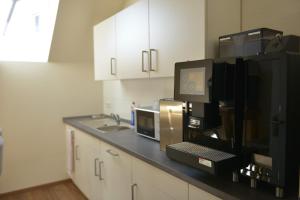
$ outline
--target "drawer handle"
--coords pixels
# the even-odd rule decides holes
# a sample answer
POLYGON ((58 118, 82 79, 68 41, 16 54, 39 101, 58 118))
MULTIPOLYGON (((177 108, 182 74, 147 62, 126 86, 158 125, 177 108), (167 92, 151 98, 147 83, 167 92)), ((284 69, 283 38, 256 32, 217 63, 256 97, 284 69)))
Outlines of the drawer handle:
POLYGON ((104 180, 104 179, 102 175, 102 170, 101 165, 105 163, 102 161, 100 161, 99 164, 99 179, 100 181, 104 180))
POLYGON ((118 157, 120 155, 116 153, 115 153, 110 149, 109 148, 106 152, 115 157, 118 157))
POLYGON ((97 157, 94 161, 94 174, 97 178, 99 175, 97 172, 97 164, 99 160, 97 157))
POLYGON ((135 200, 135 189, 137 186, 137 184, 132 184, 131 187, 131 196, 132 198, 130 199, 135 200))
POLYGON ((75 156, 77 161, 81 160, 80 159, 78 155, 78 153, 79 145, 76 145, 75 148, 75 156))

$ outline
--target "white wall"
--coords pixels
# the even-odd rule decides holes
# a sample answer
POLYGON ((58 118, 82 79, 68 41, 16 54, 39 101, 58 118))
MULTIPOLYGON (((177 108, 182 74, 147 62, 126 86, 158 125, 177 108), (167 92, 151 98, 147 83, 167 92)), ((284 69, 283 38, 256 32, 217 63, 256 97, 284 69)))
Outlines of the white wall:
POLYGON ((92 27, 95 23, 113 14, 122 8, 124 2, 120 0, 61 0, 50 55, 50 63, 0 63, 0 125, 3 129, 5 142, 4 153, 4 170, 0 180, 0 193, 4 193, 43 184, 68 178, 66 172, 66 158, 64 126, 62 122, 62 117, 67 116, 83 115, 102 112, 102 87, 102 82, 94 82, 93 69, 92 27))
POLYGON ((173 78, 158 78, 156 79, 147 79, 135 80, 113 81, 107 81, 103 82, 103 94, 104 112, 108 114, 113 113, 118 113, 122 118, 130 119, 130 107, 132 102, 135 101, 137 105, 146 106, 153 105, 154 102, 162 98, 172 98, 174 89, 173 85, 173 78))
POLYGON ((124 3, 124 7, 128 7, 129 6, 139 0, 125 0, 124 3))
POLYGON ((96 84, 93 80, 93 72, 91 66, 84 64, 64 64, 58 63, 48 64, 20 63, 0 63, 0 127, 3 127, 5 144, 4 149, 4 168, 2 176, 0 176, 0 193, 4 193, 51 182, 66 179, 66 156, 64 126, 62 122, 62 117, 67 116, 82 115, 101 112, 101 93, 97 92, 101 89, 101 84, 96 84))
POLYGON ((300 35, 300 21, 299 23, 300 15, 300 1, 298 0, 242 0, 242 12, 243 30, 251 29, 261 27, 266 27, 273 28, 279 30, 283 30, 285 35, 289 34, 293 34, 300 35))

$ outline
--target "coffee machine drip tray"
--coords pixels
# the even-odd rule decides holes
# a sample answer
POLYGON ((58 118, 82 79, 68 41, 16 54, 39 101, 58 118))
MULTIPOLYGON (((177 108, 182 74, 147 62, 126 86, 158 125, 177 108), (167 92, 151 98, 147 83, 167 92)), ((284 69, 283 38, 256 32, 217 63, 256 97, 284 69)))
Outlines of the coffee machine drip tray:
POLYGON ((176 144, 168 145, 166 149, 166 153, 168 157, 174 160, 179 162, 193 167, 210 173, 215 175, 219 175, 228 172, 232 172, 238 168, 238 156, 225 152, 188 142, 182 142, 176 144))

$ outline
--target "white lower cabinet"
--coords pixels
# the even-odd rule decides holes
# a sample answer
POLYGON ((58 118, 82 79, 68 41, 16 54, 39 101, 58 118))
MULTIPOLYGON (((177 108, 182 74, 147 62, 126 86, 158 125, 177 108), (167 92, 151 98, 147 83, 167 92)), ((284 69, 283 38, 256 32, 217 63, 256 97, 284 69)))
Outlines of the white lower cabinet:
POLYGON ((189 200, 221 200, 221 199, 211 194, 196 187, 192 185, 189 185, 189 200))
POLYGON ((103 181, 100 179, 101 175, 101 163, 103 162, 101 150, 101 142, 91 136, 76 129, 71 127, 67 127, 67 132, 73 131, 72 132, 74 135, 74 148, 73 146, 74 154, 74 165, 75 169, 71 174, 71 178, 76 185, 87 198, 91 200, 97 200, 102 199, 102 195, 103 181))
POLYGON ((220 200, 220 198, 216 197, 177 178, 157 168, 131 156, 117 148, 114 147, 91 136, 72 127, 67 126, 67 133, 72 132, 75 138, 73 150, 74 150, 74 157, 75 169, 69 176, 77 186, 89 200, 220 200))
POLYGON ((86 156, 86 176, 88 180, 88 188, 86 196, 91 200, 101 200, 103 199, 102 194, 103 196, 103 177, 102 166, 104 162, 103 161, 103 154, 101 150, 101 147, 103 143, 98 140, 94 138, 90 137, 87 142, 86 151, 85 158, 86 156))
POLYGON ((132 176, 131 156, 105 143, 102 143, 101 150, 103 154, 103 169, 102 167, 104 181, 103 188, 103 200, 131 200, 131 178, 132 176))
POLYGON ((73 173, 72 178, 74 182, 85 196, 89 197, 89 189, 90 191, 89 184, 89 179, 87 175, 88 169, 88 158, 85 156, 88 154, 87 145, 87 134, 85 134, 75 129, 71 131, 73 131, 75 139, 74 146, 74 162, 75 162, 74 166, 75 168, 73 173))
POLYGON ((187 183, 152 166, 140 160, 133 158, 133 183, 136 184, 133 191, 134 195, 134 200, 188 200, 188 185, 187 183))

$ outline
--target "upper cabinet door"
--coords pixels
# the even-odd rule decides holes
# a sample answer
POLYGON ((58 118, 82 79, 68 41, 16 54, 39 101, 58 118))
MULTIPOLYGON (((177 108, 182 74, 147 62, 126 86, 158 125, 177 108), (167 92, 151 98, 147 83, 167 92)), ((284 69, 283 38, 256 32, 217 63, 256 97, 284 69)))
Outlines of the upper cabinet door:
POLYGON ((116 56, 116 39, 115 22, 115 18, 114 16, 112 17, 107 19, 94 27, 94 56, 95 76, 95 80, 111 80, 118 79, 117 59, 116 56))
POLYGON ((205 58, 205 24, 206 17, 205 6, 205 0, 189 0, 188 2, 181 0, 150 0, 149 3, 150 40, 151 58, 151 77, 163 77, 174 76, 174 69, 175 63, 190 60, 197 60, 205 58))
POLYGON ((118 64, 118 70, 121 79, 144 78, 149 77, 149 31, 148 8, 148 0, 139 0, 139 1, 122 11, 116 15, 117 46, 118 64))

